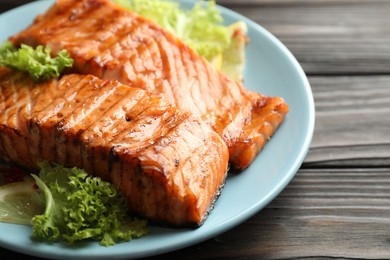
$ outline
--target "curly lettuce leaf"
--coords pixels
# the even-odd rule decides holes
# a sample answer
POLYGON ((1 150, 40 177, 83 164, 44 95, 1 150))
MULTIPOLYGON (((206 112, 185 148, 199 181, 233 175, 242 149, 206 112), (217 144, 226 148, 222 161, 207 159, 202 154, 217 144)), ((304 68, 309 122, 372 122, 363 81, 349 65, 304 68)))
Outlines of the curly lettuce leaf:
POLYGON ((148 232, 146 220, 142 220, 131 218, 127 215, 127 209, 124 198, 120 193, 118 193, 112 184, 103 181, 99 178, 90 176, 83 170, 76 168, 66 168, 59 165, 53 165, 47 162, 40 163, 41 170, 39 176, 32 174, 41 192, 36 196, 44 196, 46 203, 45 212, 41 215, 36 215, 32 220, 32 238, 39 241, 46 241, 53 242, 64 240, 69 244, 73 244, 77 241, 87 239, 98 240, 102 246, 110 246, 115 244, 120 241, 126 241, 146 235, 148 232))
POLYGON ((46 80, 59 77, 64 68, 73 66, 73 59, 71 58, 66 50, 61 50, 55 57, 51 57, 51 51, 49 47, 37 46, 35 49, 30 46, 23 44, 19 48, 15 48, 11 42, 5 42, 0 47, 0 66, 5 66, 14 69, 26 72, 35 80, 46 80))

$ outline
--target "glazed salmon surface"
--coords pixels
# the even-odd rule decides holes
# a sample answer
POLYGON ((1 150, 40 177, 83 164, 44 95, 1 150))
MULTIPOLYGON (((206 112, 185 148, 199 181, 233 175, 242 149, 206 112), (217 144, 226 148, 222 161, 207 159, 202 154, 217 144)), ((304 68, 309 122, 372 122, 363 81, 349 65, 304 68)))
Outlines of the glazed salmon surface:
POLYGON ((225 181, 228 164, 228 150, 222 139, 201 120, 156 96, 151 96, 144 90, 121 84, 117 81, 103 80, 91 75, 83 75, 69 74, 58 80, 36 83, 22 73, 0 68, 0 159, 13 161, 31 169, 37 169, 37 163, 43 160, 47 160, 71 167, 81 167, 89 173, 111 182, 124 194, 132 211, 156 222, 177 226, 199 226, 204 222, 225 181))
POLYGON ((248 90, 241 84, 230 79, 213 68, 209 63, 172 34, 164 30, 154 23, 122 8, 107 0, 59 0, 45 13, 38 17, 31 26, 9 39, 16 45, 23 43, 34 46, 39 45, 48 45, 55 52, 66 48, 75 61, 73 72, 91 74, 104 79, 114 79, 130 86, 136 86, 163 97, 168 101, 182 109, 200 117, 220 135, 229 148, 229 160, 232 168, 240 171, 248 167, 283 121, 288 111, 288 106, 283 98, 266 96, 248 90))

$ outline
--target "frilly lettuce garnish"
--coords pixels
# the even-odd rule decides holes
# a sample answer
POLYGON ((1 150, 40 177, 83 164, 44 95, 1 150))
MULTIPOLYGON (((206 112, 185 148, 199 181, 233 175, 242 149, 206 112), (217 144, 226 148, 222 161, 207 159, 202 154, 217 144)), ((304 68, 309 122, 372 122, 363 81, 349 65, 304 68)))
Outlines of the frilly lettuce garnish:
POLYGON ((102 246, 110 246, 122 241, 128 241, 132 239, 142 237, 148 233, 147 224, 146 220, 131 218, 127 215, 127 207, 123 196, 117 192, 113 185, 103 181, 99 178, 90 176, 83 170, 76 168, 66 168, 62 166, 51 164, 43 161, 40 165, 41 169, 39 175, 32 174, 41 192, 36 194, 36 201, 44 201, 46 206, 44 213, 36 216, 32 218, 32 237, 34 240, 51 242, 64 241, 69 244, 73 244, 77 241, 86 239, 97 240, 102 246))
POLYGON ((49 47, 38 46, 34 49, 33 47, 23 44, 18 48, 14 47, 12 43, 7 41, 0 46, 0 66, 5 66, 14 69, 26 72, 35 80, 46 80, 59 77, 62 71, 66 67, 73 67, 73 59, 71 58, 66 50, 62 50, 54 57, 51 56, 51 51, 49 47))

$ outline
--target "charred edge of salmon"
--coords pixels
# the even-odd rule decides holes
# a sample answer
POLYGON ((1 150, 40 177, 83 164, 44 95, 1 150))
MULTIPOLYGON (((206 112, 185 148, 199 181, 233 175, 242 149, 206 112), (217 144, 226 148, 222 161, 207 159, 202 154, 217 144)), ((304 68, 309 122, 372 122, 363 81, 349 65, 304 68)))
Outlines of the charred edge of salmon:
POLYGON ((277 97, 272 97, 260 96, 259 99, 255 100, 251 113, 251 118, 243 129, 243 136, 237 141, 231 144, 231 139, 223 137, 224 140, 228 145, 230 157, 230 162, 232 166, 231 170, 238 173, 241 172, 248 167, 256 157, 265 147, 268 142, 283 122, 288 112, 289 108, 283 98, 277 97))
MULTIPOLYGON (((149 223, 157 225, 161 227, 165 227, 177 229, 187 228, 190 229, 196 229, 200 227, 206 222, 208 217, 211 213, 215 207, 215 205, 220 197, 221 195, 227 180, 229 173, 228 169, 224 178, 221 184, 218 188, 213 199, 210 202, 210 204, 203 216, 199 222, 189 222, 183 223, 179 225, 174 223, 169 222, 159 219, 149 219, 149 223)), ((130 212, 133 216, 140 217, 140 218, 145 217, 145 216, 136 211, 134 211, 130 210, 130 212)))
POLYGON ((180 108, 203 118, 223 139, 228 146, 232 168, 241 171, 247 168, 277 129, 282 122, 288 110, 287 105, 284 101, 270 110, 257 105, 263 102, 265 97, 249 91, 241 84, 232 80, 213 69, 209 63, 170 32, 166 31, 156 24, 125 9, 108 0, 58 0, 45 15, 40 17, 29 27, 9 39, 16 45, 23 43, 33 45, 42 44, 50 46, 54 52, 66 48, 74 60, 73 72, 92 74, 102 78, 118 80, 125 84, 143 88, 151 92, 159 94, 180 108), (264 109, 271 114, 267 115, 258 109, 264 109), (77 35, 76 39, 67 35, 77 35), (281 116, 272 116, 276 113, 281 116), (273 125, 271 129, 266 126, 273 125), (269 133, 269 128, 274 132, 269 133))
MULTIPOLYGON (((28 168, 36 169, 38 161, 47 160, 71 167, 79 167, 94 175, 109 181, 126 197, 130 210, 156 222, 178 227, 202 225, 211 209, 222 188, 227 174, 228 156, 227 147, 220 137, 199 119, 195 118, 189 113, 178 110, 173 106, 157 97, 149 96, 144 90, 132 88, 115 82, 100 80, 93 76, 68 75, 59 80, 53 80, 45 84, 38 83, 21 87, 40 94, 36 96, 32 95, 30 99, 19 99, 17 90, 13 98, 18 102, 10 103, 3 99, 0 105, 7 104, 1 112, 14 120, 4 117, 0 123, 1 154, 4 159, 8 159, 28 168), (30 110, 12 114, 8 111, 18 111, 26 105, 31 106, 30 110), (112 87, 116 90, 103 99, 99 99, 103 93, 109 92, 112 87), (21 157, 20 152, 26 149, 25 155, 21 157), (54 97, 52 92, 59 92, 54 97), (48 95, 50 102, 44 96, 48 95), (68 86, 67 82, 74 83, 68 86), (28 131, 19 131, 23 128, 28 131)), ((7 80, 1 81, 0 95, 4 94, 9 86, 18 90, 16 77, 12 76, 7 80)))

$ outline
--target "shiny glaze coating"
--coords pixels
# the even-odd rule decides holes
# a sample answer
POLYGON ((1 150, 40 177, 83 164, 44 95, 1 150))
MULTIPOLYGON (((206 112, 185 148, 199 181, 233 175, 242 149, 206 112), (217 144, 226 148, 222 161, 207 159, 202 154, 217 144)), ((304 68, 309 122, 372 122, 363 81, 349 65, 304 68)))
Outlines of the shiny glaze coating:
POLYGON ((37 18, 32 25, 9 39, 17 45, 23 43, 35 45, 41 44, 50 46, 54 52, 64 49, 68 50, 75 61, 74 70, 79 73, 90 74, 106 79, 114 79, 130 86, 136 86, 163 97, 181 109, 200 117, 206 122, 222 137, 229 149, 229 160, 232 168, 240 171, 248 167, 280 125, 288 112, 288 105, 281 97, 268 97, 248 90, 241 84, 230 79, 216 70, 204 59, 173 35, 152 22, 122 8, 108 0, 58 0, 48 11, 37 18))
POLYGON ((70 74, 58 80, 36 83, 25 74, 0 68, 0 158, 13 161, 30 169, 37 169, 37 163, 42 160, 47 160, 71 167, 77 166, 112 183, 125 195, 131 211, 153 221, 175 226, 199 226, 204 222, 225 181, 228 165, 228 150, 223 140, 200 119, 187 112, 181 110, 157 96, 151 96, 144 90, 124 85, 116 81, 102 80, 94 76, 70 74))

